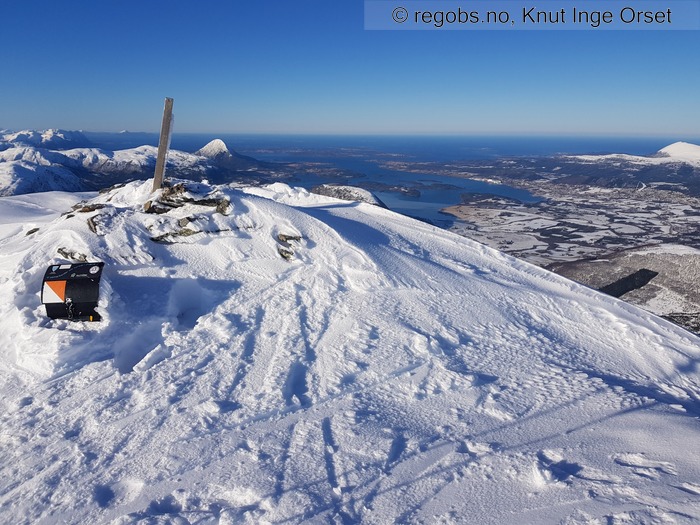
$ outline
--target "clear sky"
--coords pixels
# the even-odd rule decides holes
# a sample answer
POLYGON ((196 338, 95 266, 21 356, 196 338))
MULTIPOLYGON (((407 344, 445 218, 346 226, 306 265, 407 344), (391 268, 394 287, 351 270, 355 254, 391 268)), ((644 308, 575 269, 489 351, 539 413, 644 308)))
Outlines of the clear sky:
MULTIPOLYGON (((156 131, 160 126, 164 96, 175 98, 176 132, 290 133, 402 133, 531 134, 547 133, 700 136, 700 31, 364 31, 364 3, 359 0, 47 0, 24 1, 0 0, 3 45, 0 79, 0 129, 57 128, 96 131, 156 131)), ((590 7, 595 0, 580 0, 590 7)))

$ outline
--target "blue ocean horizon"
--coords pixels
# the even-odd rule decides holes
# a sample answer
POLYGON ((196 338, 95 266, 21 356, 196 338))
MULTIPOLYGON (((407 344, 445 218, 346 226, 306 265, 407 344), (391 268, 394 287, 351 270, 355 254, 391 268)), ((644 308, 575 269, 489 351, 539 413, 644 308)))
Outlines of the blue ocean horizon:
MULTIPOLYGON (((635 155, 649 155, 670 144, 679 141, 700 143, 700 137, 676 136, 626 136, 510 135, 309 135, 274 134, 190 133, 175 133, 172 138, 171 148, 192 153, 216 138, 223 140, 229 148, 246 155, 257 155, 263 160, 282 162, 298 161, 308 153, 322 150, 357 149, 386 153, 409 155, 423 161, 482 160, 504 157, 550 156, 564 154, 594 154, 623 153, 635 155)), ((159 133, 127 132, 85 132, 86 136, 98 147, 113 150, 158 144, 159 133)))

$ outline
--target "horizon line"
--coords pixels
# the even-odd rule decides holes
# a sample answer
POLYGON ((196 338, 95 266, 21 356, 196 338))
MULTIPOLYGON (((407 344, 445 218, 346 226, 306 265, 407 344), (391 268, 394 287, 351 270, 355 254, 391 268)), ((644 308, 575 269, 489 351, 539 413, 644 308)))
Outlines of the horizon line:
MULTIPOLYGON (((436 132, 422 132, 418 131, 404 132, 382 132, 370 131, 366 132, 282 131, 191 131, 186 130, 182 131, 173 131, 173 135, 218 135, 267 136, 346 137, 469 137, 474 138, 485 137, 552 138, 647 138, 651 139, 658 138, 684 137, 694 139, 700 139, 700 131, 687 133, 681 132, 677 133, 667 132, 657 134, 638 132, 590 132, 534 131, 530 132, 522 131, 507 132, 501 131, 475 132, 471 131, 455 132, 444 131, 436 132)), ((53 130, 98 134, 153 135, 158 135, 160 131, 103 130, 73 129, 57 127, 52 127, 41 129, 35 128, 11 129, 0 127, 0 131, 7 133, 16 133, 24 131, 33 131, 42 132, 53 130)))

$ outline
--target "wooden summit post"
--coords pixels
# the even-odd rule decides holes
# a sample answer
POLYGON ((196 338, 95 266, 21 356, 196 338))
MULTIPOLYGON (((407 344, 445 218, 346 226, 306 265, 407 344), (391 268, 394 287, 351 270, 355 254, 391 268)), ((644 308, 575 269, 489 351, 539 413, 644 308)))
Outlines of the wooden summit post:
POLYGON ((173 98, 165 98, 165 103, 161 130, 159 142, 156 166, 152 191, 156 191, 162 187, 166 161, 170 141, 170 137, 172 129, 172 120, 173 98))

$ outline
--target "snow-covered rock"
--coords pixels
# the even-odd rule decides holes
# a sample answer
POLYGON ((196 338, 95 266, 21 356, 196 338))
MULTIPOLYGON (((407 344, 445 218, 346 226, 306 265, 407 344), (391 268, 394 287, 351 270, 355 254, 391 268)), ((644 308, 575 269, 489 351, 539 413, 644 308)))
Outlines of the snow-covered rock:
POLYGON ((365 203, 340 207, 337 200, 280 184, 245 189, 186 182, 174 207, 162 215, 144 212, 146 200, 173 200, 144 182, 134 182, 98 196, 52 193, 0 198, 0 520, 4 523, 504 523, 691 522, 700 518, 700 457, 697 453, 700 409, 700 339, 644 311, 453 234, 365 203), (47 265, 67 261, 58 250, 105 263, 98 307, 104 322, 84 324, 47 320, 39 292, 47 265))
POLYGON ((314 193, 331 197, 343 200, 363 202, 386 208, 387 206, 377 197, 371 192, 362 188, 353 186, 330 184, 323 184, 314 187, 310 190, 314 193))

